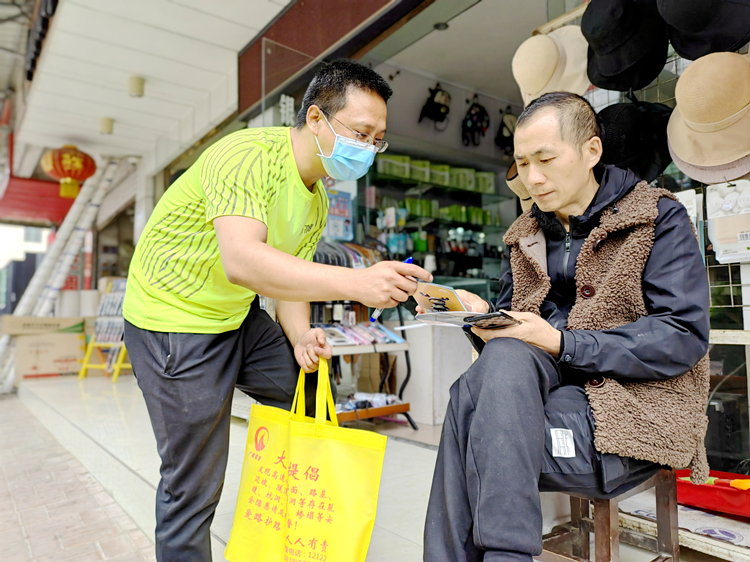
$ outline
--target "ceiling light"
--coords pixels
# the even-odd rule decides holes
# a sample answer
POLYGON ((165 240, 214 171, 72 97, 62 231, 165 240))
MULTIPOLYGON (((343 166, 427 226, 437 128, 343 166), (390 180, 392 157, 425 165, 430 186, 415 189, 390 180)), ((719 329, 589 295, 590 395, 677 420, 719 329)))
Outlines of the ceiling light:
POLYGON ((144 97, 144 89, 145 79, 141 77, 137 76, 132 76, 129 78, 128 89, 129 95, 132 97, 144 97))
POLYGON ((449 25, 445 22, 439 22, 435 24, 434 23, 434 28, 439 31, 443 31, 448 29, 449 25))
POLYGON ((100 123, 99 130, 100 134, 107 134, 105 135, 113 134, 113 130, 114 120, 108 117, 100 117, 100 123))

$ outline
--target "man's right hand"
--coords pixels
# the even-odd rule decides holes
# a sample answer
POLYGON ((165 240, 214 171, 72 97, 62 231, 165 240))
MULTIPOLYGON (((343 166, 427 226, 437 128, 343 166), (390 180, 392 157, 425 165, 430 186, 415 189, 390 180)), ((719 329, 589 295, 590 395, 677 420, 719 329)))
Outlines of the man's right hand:
POLYGON ((392 308, 407 300, 417 290, 417 282, 409 277, 432 282, 432 275, 424 269, 415 265, 392 261, 378 263, 363 270, 357 270, 357 285, 354 289, 356 300, 371 308, 392 308))

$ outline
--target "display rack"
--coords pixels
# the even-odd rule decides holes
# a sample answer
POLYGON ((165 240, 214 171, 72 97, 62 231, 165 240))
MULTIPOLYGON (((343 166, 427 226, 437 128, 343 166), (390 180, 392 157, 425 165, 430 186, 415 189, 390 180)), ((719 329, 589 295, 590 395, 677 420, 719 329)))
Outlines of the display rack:
POLYGON ((125 362, 128 355, 123 339, 124 327, 124 319, 122 315, 122 306, 124 298, 124 290, 112 290, 116 289, 124 289, 124 281, 118 281, 116 285, 110 284, 109 292, 102 297, 95 322, 94 331, 88 343, 78 378, 83 379, 87 376, 90 369, 103 370, 106 374, 111 375, 111 382, 116 383, 123 369, 132 369, 132 365, 125 362), (90 362, 95 353, 99 363, 90 362))

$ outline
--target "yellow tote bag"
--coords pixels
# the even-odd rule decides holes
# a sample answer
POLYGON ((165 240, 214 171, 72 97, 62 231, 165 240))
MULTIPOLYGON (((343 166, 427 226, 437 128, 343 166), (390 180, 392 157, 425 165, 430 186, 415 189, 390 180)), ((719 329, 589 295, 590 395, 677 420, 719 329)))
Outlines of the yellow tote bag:
POLYGON ((365 560, 375 519, 379 487, 387 437, 366 431, 339 427, 331 392, 327 361, 322 359, 319 367, 315 418, 305 417, 305 372, 301 371, 291 412, 262 405, 252 405, 242 476, 232 530, 225 554, 228 562, 361 562, 365 560), (326 420, 326 410, 330 413, 331 421, 326 420))

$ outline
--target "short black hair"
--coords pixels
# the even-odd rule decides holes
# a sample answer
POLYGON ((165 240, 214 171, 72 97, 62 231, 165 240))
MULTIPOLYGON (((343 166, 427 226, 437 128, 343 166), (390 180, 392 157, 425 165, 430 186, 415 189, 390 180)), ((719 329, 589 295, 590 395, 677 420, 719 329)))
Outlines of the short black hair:
POLYGON ((307 89, 303 99, 302 106, 297 116, 296 127, 301 129, 306 123, 306 116, 310 106, 315 105, 331 116, 345 107, 348 90, 354 88, 377 94, 387 103, 392 94, 392 90, 384 78, 372 69, 360 63, 347 59, 340 59, 329 63, 324 63, 317 72, 307 89))
POLYGON ((573 93, 563 92, 547 93, 532 101, 523 111, 517 120, 517 128, 521 127, 540 112, 546 109, 554 109, 557 117, 560 128, 561 138, 575 147, 580 156, 582 144, 596 136, 600 136, 600 127, 597 114, 587 100, 581 96, 573 93))

